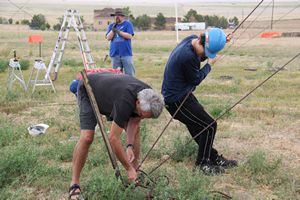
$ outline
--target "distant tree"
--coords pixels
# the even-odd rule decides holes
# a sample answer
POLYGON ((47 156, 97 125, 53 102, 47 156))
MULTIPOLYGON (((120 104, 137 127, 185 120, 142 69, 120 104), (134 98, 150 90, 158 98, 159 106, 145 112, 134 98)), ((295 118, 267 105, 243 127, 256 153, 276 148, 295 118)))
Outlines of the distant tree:
POLYGON ((8 19, 9 24, 13 24, 13 19, 11 18, 8 19))
POLYGON ((148 15, 144 14, 145 15, 139 16, 136 18, 137 22, 136 20, 137 25, 136 25, 139 29, 143 30, 147 30, 150 29, 151 25, 151 19, 148 15))
POLYGON ((190 22, 192 18, 192 17, 196 19, 197 13, 197 11, 193 9, 190 9, 186 15, 184 16, 183 21, 184 22, 190 22))
POLYGON ((214 16, 208 16, 209 22, 210 22, 209 26, 214 26, 219 27, 219 17, 216 15, 212 15, 214 16))
POLYGON ((194 16, 196 21, 199 22, 204 22, 205 21, 204 18, 205 17, 200 14, 198 16, 198 14, 194 16))
POLYGON ((33 29, 38 29, 45 30, 46 28, 46 20, 44 15, 40 14, 36 15, 34 15, 32 19, 30 24, 28 25, 33 29))
POLYGON ((136 19, 135 18, 131 13, 128 17, 129 21, 131 21, 134 26, 136 26, 136 19))
POLYGON ((21 23, 18 21, 16 21, 15 24, 18 25, 21 23))
POLYGON ((51 26, 50 25, 49 23, 45 23, 47 24, 45 25, 47 30, 49 30, 51 26))
POLYGON ((122 9, 122 10, 126 17, 130 17, 132 14, 131 9, 130 11, 130 7, 125 7, 123 8, 122 9))
POLYGON ((238 24, 239 26, 239 21, 237 17, 235 15, 234 17, 229 19, 229 21, 235 23, 233 24, 237 26, 238 24))
POLYGON ((58 24, 53 25, 53 29, 57 31, 59 31, 61 27, 61 24, 58 23, 58 24))
MULTIPOLYGON (((190 22, 194 20, 197 22, 205 22, 207 26, 213 26, 223 28, 227 28, 228 26, 228 21, 224 16, 220 17, 216 15, 211 16, 207 15, 204 15, 198 14, 196 10, 190 9, 186 15, 184 16, 183 21, 184 22, 190 22)), ((236 18, 235 20, 237 20, 236 18)))
POLYGON ((223 15, 220 19, 219 17, 219 27, 223 28, 224 29, 228 27, 228 21, 223 15))
POLYGON ((46 24, 43 24, 39 29, 43 31, 46 30, 46 24))
POLYGON ((53 29, 57 31, 59 31, 61 28, 63 22, 64 16, 59 17, 57 18, 58 22, 57 24, 53 25, 53 29))
POLYGON ((8 20, 4 17, 0 17, 0 24, 8 24, 8 20))
POLYGON ((155 29, 161 30, 165 29, 166 21, 166 19, 162 13, 158 13, 157 17, 155 19, 155 23, 154 21, 155 27, 155 29))
POLYGON ((21 20, 21 24, 24 25, 29 25, 30 23, 30 21, 26 19, 22 19, 24 20, 21 20))

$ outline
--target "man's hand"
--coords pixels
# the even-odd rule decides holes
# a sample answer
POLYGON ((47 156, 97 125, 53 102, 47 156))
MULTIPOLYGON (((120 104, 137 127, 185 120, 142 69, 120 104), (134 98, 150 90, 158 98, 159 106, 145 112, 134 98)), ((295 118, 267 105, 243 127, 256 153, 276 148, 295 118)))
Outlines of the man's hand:
POLYGON ((126 152, 129 162, 131 163, 135 160, 135 156, 133 151, 133 147, 132 146, 128 146, 130 147, 127 147, 126 152))
POLYGON ((226 38, 226 43, 230 42, 233 37, 233 34, 231 33, 227 35, 226 38))
POLYGON ((132 167, 130 167, 127 171, 128 180, 131 184, 132 183, 137 179, 137 174, 136 170, 132 167))
POLYGON ((207 63, 211 65, 211 66, 215 64, 221 57, 222 56, 217 55, 214 59, 208 58, 208 62, 207 63))
POLYGON ((120 34, 120 31, 115 27, 113 27, 112 30, 114 33, 120 34))

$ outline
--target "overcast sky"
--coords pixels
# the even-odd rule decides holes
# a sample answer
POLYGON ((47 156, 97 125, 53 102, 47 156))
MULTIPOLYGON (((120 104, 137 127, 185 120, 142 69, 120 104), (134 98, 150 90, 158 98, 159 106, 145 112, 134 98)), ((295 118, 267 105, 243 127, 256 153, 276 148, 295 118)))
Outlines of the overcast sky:
MULTIPOLYGON (((70 2, 78 2, 82 3, 86 2, 95 3, 123 3, 121 4, 128 3, 159 3, 157 4, 165 3, 165 4, 169 3, 173 3, 177 2, 182 3, 190 3, 209 2, 249 2, 259 2, 259 0, 63 0, 61 1, 70 2)), ((293 1, 294 2, 299 1, 300 3, 300 0, 275 0, 275 2, 289 2, 293 1)))
MULTIPOLYGON (((257 2, 257 3, 261 0, 53 0, 49 1, 37 0, 0 0, 0 4, 1 3, 9 1, 16 3, 35 2, 48 4, 55 3, 63 2, 66 3, 97 3, 101 4, 110 3, 119 3, 123 4, 130 3, 154 3, 163 4, 161 3, 168 4, 177 2, 180 3, 191 3, 208 2, 212 3, 223 2, 228 2, 226 3, 235 2, 257 2)), ((275 0, 275 2, 300 2, 300 0, 275 0)))
MULTIPOLYGON (((259 0, 63 0, 61 1, 70 2, 98 2, 96 3, 105 2, 118 2, 122 3, 131 2, 137 2, 144 3, 142 2, 151 3, 164 3, 162 2, 169 3, 179 2, 182 3, 190 3, 207 2, 259 2, 259 0)), ((275 2, 284 2, 293 1, 295 2, 300 0, 275 0, 275 2)))

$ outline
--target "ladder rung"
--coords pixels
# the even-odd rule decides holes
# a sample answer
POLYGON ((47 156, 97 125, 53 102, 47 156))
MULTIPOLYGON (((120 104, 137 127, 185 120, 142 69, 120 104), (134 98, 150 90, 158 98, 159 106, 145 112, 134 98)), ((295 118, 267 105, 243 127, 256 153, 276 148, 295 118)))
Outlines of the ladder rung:
POLYGON ((87 50, 83 52, 87 53, 91 53, 90 49, 88 52, 87 50))

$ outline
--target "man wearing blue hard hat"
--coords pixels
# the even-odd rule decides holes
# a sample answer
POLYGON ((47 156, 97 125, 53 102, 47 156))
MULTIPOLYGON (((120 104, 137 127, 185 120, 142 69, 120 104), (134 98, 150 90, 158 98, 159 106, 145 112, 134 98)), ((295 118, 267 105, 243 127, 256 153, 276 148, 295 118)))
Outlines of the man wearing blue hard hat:
POLYGON ((226 168, 237 166, 237 161, 233 160, 229 160, 220 155, 217 150, 213 148, 213 144, 216 132, 217 124, 211 116, 205 111, 203 107, 192 93, 195 89, 205 78, 211 70, 211 66, 217 61, 216 54, 223 49, 227 41, 231 39, 230 35, 226 37, 222 29, 216 28, 212 28, 199 36, 195 35, 188 36, 179 43, 172 52, 165 67, 164 77, 162 87, 162 91, 167 109, 172 116, 178 111, 174 117, 177 120, 185 124, 189 132, 199 146, 197 158, 195 165, 207 174, 214 174, 223 173, 226 168), (206 61, 208 62, 201 68, 200 63, 206 61), (182 103, 182 106, 178 109, 182 103))

